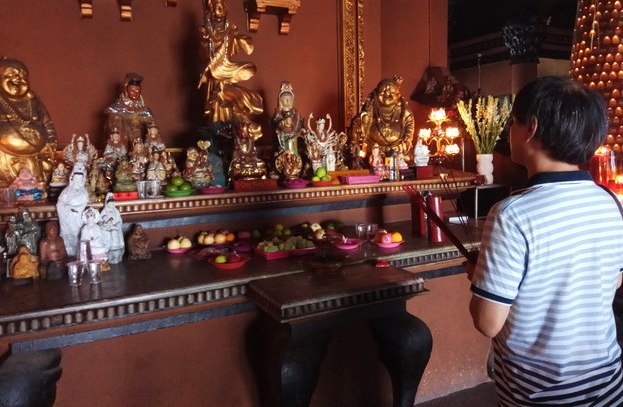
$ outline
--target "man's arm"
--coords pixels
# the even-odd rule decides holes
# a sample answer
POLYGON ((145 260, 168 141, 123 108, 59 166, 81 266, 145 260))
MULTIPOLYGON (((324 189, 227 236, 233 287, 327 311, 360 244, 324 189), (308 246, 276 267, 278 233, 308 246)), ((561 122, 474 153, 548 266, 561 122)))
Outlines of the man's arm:
POLYGON ((496 336, 502 328, 508 316, 510 310, 509 306, 496 303, 473 295, 470 304, 470 311, 475 328, 487 337, 492 338, 496 336))

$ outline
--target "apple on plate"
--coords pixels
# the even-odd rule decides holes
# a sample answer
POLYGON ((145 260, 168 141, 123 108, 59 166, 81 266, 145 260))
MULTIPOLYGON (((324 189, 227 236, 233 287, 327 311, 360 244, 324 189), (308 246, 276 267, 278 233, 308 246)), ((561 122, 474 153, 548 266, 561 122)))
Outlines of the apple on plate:
POLYGON ((389 244, 393 242, 392 239, 392 234, 390 233, 385 233, 381 235, 381 238, 380 243, 387 244, 389 244))
POLYGON ((251 239, 252 235, 250 231, 246 230, 239 230, 237 236, 239 241, 240 240, 246 240, 251 239))
POLYGON ((214 263, 217 263, 222 264, 227 262, 227 257, 224 255, 217 255, 214 259, 214 263))

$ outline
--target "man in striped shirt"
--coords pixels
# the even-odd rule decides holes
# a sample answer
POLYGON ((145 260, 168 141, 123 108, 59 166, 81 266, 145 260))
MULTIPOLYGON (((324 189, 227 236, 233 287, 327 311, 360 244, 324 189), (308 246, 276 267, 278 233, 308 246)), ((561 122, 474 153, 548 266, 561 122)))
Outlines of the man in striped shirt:
POLYGON ((623 265, 623 217, 613 196, 594 183, 589 173, 579 169, 604 141, 607 128, 607 113, 602 96, 567 77, 548 75, 529 84, 517 94, 513 107, 510 132, 511 158, 515 162, 526 167, 530 178, 527 187, 492 208, 486 220, 479 258, 473 273, 470 309, 475 327, 493 340, 495 381, 500 406, 623 406, 623 383, 621 369, 621 351, 617 342, 612 306, 615 291, 620 284, 623 265))

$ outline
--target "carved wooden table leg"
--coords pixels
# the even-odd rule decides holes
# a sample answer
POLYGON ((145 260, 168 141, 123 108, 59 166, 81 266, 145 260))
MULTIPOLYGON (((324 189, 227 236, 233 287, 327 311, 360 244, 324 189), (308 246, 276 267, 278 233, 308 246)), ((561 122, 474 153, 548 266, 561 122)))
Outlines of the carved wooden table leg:
POLYGON ((281 392, 281 407, 308 407, 319 377, 321 364, 327 352, 328 345, 331 339, 331 331, 325 330, 308 332, 300 330, 293 326, 290 338, 285 345, 280 372, 281 392))
POLYGON ((393 407, 412 407, 414 402, 418 387, 432 351, 432 334, 424 322, 407 313, 387 317, 372 319, 368 322, 378 348, 380 358, 390 374, 393 390, 393 407))
POLYGON ((56 397, 56 383, 61 375, 61 353, 57 350, 47 350, 43 351, 21 353, 11 355, 0 363, 0 406, 13 407, 49 407, 53 405, 56 397))

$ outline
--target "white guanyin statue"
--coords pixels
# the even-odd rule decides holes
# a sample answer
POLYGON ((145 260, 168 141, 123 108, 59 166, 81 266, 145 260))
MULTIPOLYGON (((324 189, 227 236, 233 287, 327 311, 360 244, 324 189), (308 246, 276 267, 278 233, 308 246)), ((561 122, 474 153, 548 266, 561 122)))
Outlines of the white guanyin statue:
POLYGON ((68 256, 76 256, 78 251, 79 236, 82 226, 82 214, 86 207, 89 201, 89 196, 85 186, 86 176, 86 170, 84 164, 81 162, 75 165, 70 176, 69 183, 60 194, 56 205, 60 227, 60 235, 64 242, 68 256))

